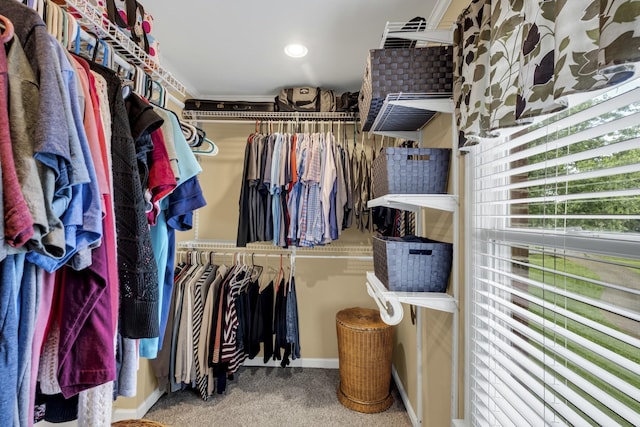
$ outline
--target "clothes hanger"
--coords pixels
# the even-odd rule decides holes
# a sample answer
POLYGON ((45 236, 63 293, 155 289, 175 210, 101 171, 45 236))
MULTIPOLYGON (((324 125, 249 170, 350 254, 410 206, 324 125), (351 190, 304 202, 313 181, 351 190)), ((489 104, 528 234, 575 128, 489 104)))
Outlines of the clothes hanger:
POLYGON ((202 149, 203 145, 202 145, 196 149, 192 149, 192 152, 195 154, 213 157, 218 155, 219 149, 215 143, 206 137, 203 139, 204 147, 202 149))
POLYGON ((14 27, 12 22, 6 17, 0 14, 0 29, 3 29, 0 33, 0 42, 3 44, 9 42, 13 38, 14 32, 14 27))
POLYGON ((166 109, 166 92, 164 87, 160 83, 149 78, 148 89, 149 89, 148 100, 155 105, 159 106, 166 109), (157 91, 154 91, 154 87, 157 88, 157 91))
POLYGON ((247 272, 247 267, 245 263, 242 258, 242 254, 238 251, 235 255, 234 264, 235 268, 231 277, 229 281, 229 287, 238 287, 240 290, 244 284, 246 279, 248 279, 248 275, 245 274, 244 276, 240 277, 242 273, 247 272))
POLYGON ((261 293, 273 282, 277 270, 267 263, 266 270, 265 274, 261 275, 261 280, 260 280, 258 292, 261 293))
POLYGON ((288 291, 291 291, 291 284, 295 275, 295 248, 290 255, 290 269, 289 282, 288 291))
POLYGON ((197 140, 196 147, 200 146, 203 142, 206 137, 206 133, 203 129, 196 127, 195 126, 197 136, 197 140))
POLYGON ((238 281, 239 291, 244 292, 248 287, 248 286, 252 281, 252 267, 254 266, 248 264, 247 259, 247 252, 243 252, 242 259, 242 271, 246 274, 238 281))
POLYGON ((257 281, 260 277, 264 269, 263 265, 259 265, 255 264, 255 253, 252 253, 251 258, 252 266, 251 275, 252 281, 257 281))
POLYGON ((182 133, 186 140, 189 146, 194 146, 197 140, 197 133, 196 128, 192 125, 183 121, 179 121, 182 133))
POLYGON ((276 287, 276 292, 279 288, 281 280, 285 278, 285 272, 283 264, 283 256, 281 253, 280 258, 280 268, 278 273, 278 277, 276 287))

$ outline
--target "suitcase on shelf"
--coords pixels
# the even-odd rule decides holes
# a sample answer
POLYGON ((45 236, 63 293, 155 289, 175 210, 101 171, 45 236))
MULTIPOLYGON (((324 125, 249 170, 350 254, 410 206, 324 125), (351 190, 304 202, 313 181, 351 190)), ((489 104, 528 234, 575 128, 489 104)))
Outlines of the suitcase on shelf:
POLYGON ((271 112, 275 111, 275 104, 272 102, 259 102, 237 101, 222 101, 198 99, 186 99, 184 110, 207 111, 225 111, 248 112, 271 112))

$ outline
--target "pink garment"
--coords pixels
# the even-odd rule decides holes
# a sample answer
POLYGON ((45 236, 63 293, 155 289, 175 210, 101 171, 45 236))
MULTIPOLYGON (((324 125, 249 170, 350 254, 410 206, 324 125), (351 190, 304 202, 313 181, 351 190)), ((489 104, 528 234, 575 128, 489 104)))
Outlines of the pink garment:
POLYGON ((153 206, 152 210, 146 213, 150 225, 155 225, 157 216, 160 210, 159 203, 160 200, 171 193, 178 185, 171 167, 170 161, 166 147, 164 138, 161 128, 151 133, 151 137, 153 144, 153 149, 151 153, 151 160, 149 173, 148 188, 151 193, 151 202, 153 206))
POLYGON ((119 284, 117 258, 115 221, 113 203, 113 198, 109 166, 111 162, 100 111, 100 103, 95 86, 95 79, 89 68, 88 64, 83 58, 74 57, 76 66, 81 83, 86 102, 85 111, 85 129, 89 129, 87 135, 99 182, 99 186, 103 195, 104 209, 102 244, 106 247, 107 279, 107 283, 110 300, 113 335, 115 336, 117 330, 119 295, 119 284))
POLYGON ((60 287, 60 297, 56 308, 59 314, 60 324, 60 344, 58 354, 58 380, 62 394, 66 398, 72 397, 80 392, 116 379, 114 339, 112 328, 110 295, 107 291, 107 264, 106 249, 103 244, 92 250, 92 265, 80 272, 64 265, 59 271, 57 280, 60 287))
POLYGON ((8 69, 6 51, 3 45, 0 51, 0 160, 2 171, 2 191, 4 211, 4 239, 10 246, 21 247, 34 235, 34 221, 24 197, 16 172, 11 141, 8 112, 8 69))
POLYGON ((71 59, 76 69, 76 73, 80 82, 83 95, 85 99, 83 124, 89 144, 91 155, 95 168, 99 188, 102 194, 108 194, 110 193, 106 167, 103 162, 100 146, 100 142, 98 132, 98 124, 96 120, 90 89, 89 77, 86 70, 82 65, 77 57, 72 56, 71 59))

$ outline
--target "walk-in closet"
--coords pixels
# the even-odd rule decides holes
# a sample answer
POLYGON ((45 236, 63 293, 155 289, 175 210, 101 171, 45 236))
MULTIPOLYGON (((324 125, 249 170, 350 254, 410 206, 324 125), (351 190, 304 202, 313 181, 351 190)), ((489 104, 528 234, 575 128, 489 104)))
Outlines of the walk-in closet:
POLYGON ((456 0, 338 1, 160 2, 148 0, 0 0, 0 233, 0 426, 32 427, 311 426, 477 427, 494 426, 640 426, 640 47, 640 0, 559 1, 456 0))

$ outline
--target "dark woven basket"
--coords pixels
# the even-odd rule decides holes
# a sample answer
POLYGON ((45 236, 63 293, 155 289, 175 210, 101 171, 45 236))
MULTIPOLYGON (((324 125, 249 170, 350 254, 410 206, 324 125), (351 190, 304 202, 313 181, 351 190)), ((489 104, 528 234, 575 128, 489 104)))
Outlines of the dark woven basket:
POLYGON ((388 194, 441 194, 446 193, 451 153, 451 149, 420 148, 387 148, 373 161, 373 193, 374 199, 388 194))
POLYGON ((420 48, 404 48, 376 49, 370 50, 359 98, 359 108, 362 127, 363 132, 369 130, 380 110, 387 95, 393 93, 400 93, 451 94, 453 89, 453 52, 451 46, 432 46, 420 48))
POLYGON ((453 245, 449 243, 445 243, 415 236, 395 237, 373 237, 374 271, 376 276, 389 290, 405 292, 446 292, 452 265, 453 245))

